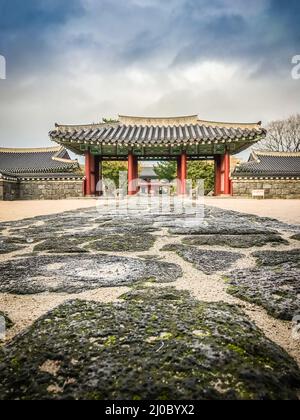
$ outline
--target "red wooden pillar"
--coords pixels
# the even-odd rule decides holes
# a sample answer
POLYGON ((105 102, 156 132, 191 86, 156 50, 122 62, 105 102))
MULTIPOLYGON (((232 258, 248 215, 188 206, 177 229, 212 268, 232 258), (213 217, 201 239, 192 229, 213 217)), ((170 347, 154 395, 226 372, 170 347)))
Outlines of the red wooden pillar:
POLYGON ((85 179, 86 177, 85 184, 85 194, 86 196, 90 196, 91 194, 91 155, 89 151, 86 151, 85 154, 85 179))
POLYGON ((181 157, 180 155, 177 159, 177 194, 180 195, 181 193, 181 157))
POLYGON ((135 178, 135 159, 134 155, 130 152, 128 155, 128 195, 134 195, 135 193, 134 182, 133 182, 135 178))
POLYGON ((225 155, 219 155, 215 156, 215 195, 217 196, 222 194, 226 195, 230 195, 231 193, 230 169, 230 155, 227 151, 225 155))
POLYGON ((177 160, 177 179, 181 179, 181 157, 178 157, 177 160))
POLYGON ((90 155, 90 182, 91 188, 90 186, 91 191, 91 195, 94 196, 96 193, 96 180, 95 163, 95 156, 91 154, 90 155))
POLYGON ((217 196, 221 194, 221 156, 217 155, 216 155, 214 159, 215 163, 215 182, 214 195, 217 196))
POLYGON ((148 185, 147 190, 148 188, 148 195, 151 195, 152 191, 151 179, 147 179, 146 181, 148 185))
POLYGON ((138 162, 138 157, 136 157, 135 165, 136 169, 136 179, 140 178, 139 177, 138 162))
POLYGON ((135 193, 137 193, 139 188, 138 185, 138 180, 139 176, 138 171, 138 157, 136 156, 134 156, 134 174, 135 184, 134 182, 135 193))
POLYGON ((224 156, 224 194, 226 195, 230 195, 231 191, 230 184, 230 155, 227 151, 226 154, 224 156))
POLYGON ((96 196, 98 196, 100 195, 99 186, 98 184, 100 180, 100 158, 99 156, 95 156, 95 163, 94 161, 95 167, 95 192, 96 196))
POLYGON ((180 167, 181 177, 181 194, 184 195, 186 194, 186 189, 187 171, 187 156, 185 152, 184 151, 181 155, 181 163, 180 167))
POLYGON ((100 156, 99 157, 99 181, 101 181, 101 184, 99 184, 100 189, 99 190, 99 196, 102 196, 103 194, 103 186, 102 182, 103 176, 103 162, 100 156))

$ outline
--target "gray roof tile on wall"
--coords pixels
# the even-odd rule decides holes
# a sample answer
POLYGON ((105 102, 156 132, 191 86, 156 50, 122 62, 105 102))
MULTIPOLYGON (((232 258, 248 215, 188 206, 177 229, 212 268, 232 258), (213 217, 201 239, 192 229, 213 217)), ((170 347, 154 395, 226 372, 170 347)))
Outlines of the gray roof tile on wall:
POLYGON ((233 173, 233 177, 300 177, 300 153, 267 152, 261 151, 253 151, 248 162, 238 166, 233 173))
POLYGON ((62 147, 58 147, 54 148, 30 149, 8 149, 0 148, 0 172, 8 174, 24 174, 71 173, 77 171, 79 166, 77 161, 72 161, 66 149, 62 147))

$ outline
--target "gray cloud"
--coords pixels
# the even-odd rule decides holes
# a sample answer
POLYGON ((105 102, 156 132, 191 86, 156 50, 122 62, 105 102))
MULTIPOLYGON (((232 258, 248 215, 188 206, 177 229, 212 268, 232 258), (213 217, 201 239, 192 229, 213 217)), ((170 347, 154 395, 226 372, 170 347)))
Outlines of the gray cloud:
POLYGON ((266 121, 299 111, 300 83, 291 78, 291 57, 300 53, 299 1, 291 0, 287 3, 277 0, 171 0, 167 2, 158 0, 73 0, 67 2, 44 0, 38 1, 0 0, 0 51, 7 59, 7 80, 0 82, 0 145, 36 146, 48 143, 47 133, 56 121, 73 123, 94 122, 105 116, 114 116, 119 113, 149 114, 153 115, 193 113, 198 112, 202 118, 248 121, 262 119, 266 121))

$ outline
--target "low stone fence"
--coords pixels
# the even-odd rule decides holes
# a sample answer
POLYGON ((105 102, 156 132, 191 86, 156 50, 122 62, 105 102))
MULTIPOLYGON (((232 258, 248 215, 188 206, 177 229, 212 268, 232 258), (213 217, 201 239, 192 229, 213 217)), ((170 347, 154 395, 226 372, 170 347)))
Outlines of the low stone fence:
POLYGON ((300 179, 275 179, 261 180, 257 179, 253 180, 245 179, 240 180, 238 179, 233 179, 232 182, 233 196, 240 197, 247 197, 252 198, 252 190, 264 190, 264 197, 272 199, 300 199, 300 179))
POLYGON ((5 178, 0 178, 0 200, 4 200, 8 201, 15 200, 52 200, 83 197, 84 196, 83 187, 83 179, 79 177, 68 179, 55 179, 37 180, 31 179, 25 180, 15 177, 9 177, 5 178))
POLYGON ((4 178, 0 177, 0 200, 4 200, 9 201, 15 200, 19 198, 19 192, 20 184, 17 178, 11 177, 4 178))
POLYGON ((56 180, 34 181, 21 181, 20 188, 20 196, 19 196, 21 200, 52 200, 72 198, 83 197, 83 179, 76 179, 74 180, 56 180))

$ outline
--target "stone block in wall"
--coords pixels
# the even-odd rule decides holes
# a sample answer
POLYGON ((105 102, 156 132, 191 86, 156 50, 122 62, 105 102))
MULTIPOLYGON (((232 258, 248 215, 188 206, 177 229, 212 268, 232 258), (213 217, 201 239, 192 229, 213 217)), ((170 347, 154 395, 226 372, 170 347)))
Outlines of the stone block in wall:
POLYGON ((76 197, 82 197, 83 195, 82 181, 35 181, 7 182, 3 180, 0 183, 0 199, 11 200, 17 199, 28 200, 33 200, 62 199, 76 197))
POLYGON ((252 190, 257 189, 264 189, 266 198, 298 198, 300 195, 300 180, 277 180, 259 181, 255 180, 243 181, 233 180, 233 196, 245 196, 252 197, 252 190))

